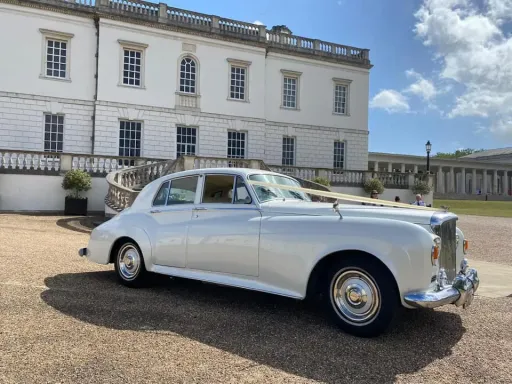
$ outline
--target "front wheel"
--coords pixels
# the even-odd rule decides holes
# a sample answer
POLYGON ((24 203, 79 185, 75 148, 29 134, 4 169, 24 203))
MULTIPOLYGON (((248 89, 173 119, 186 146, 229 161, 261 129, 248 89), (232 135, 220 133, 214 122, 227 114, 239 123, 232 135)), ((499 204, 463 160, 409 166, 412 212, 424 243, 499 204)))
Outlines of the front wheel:
POLYGON ((135 288, 136 287, 141 287, 145 285, 147 281, 147 277, 148 273, 145 267, 142 253, 139 247, 135 243, 129 242, 124 242, 119 248, 115 256, 115 270, 118 278, 121 283, 126 286, 135 288))
POLYGON ((386 331, 392 322, 399 303, 398 292, 392 275, 381 265, 373 260, 363 257, 354 257, 344 258, 337 262, 329 271, 325 289, 328 289, 325 302, 327 310, 338 326, 346 332, 361 337, 375 337, 386 331))

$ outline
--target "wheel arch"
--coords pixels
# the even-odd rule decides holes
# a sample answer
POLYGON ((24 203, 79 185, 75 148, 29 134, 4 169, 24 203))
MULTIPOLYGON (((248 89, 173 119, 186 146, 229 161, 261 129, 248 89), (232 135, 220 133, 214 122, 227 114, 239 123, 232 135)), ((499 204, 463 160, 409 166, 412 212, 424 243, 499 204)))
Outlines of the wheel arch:
POLYGON ((319 283, 325 278, 330 266, 332 266, 335 262, 341 258, 352 256, 359 256, 371 260, 379 265, 382 269, 393 281, 396 292, 400 292, 398 282, 394 274, 388 266, 378 257, 369 252, 357 249, 347 249, 345 250, 335 251, 328 254, 318 260, 309 276, 306 292, 306 300, 320 293, 321 286, 319 283))
POLYGON ((152 264, 152 251, 151 244, 149 238, 144 230, 137 228, 132 227, 132 229, 127 233, 120 236, 115 239, 112 243, 109 253, 109 263, 114 263, 115 259, 116 252, 120 249, 121 246, 127 242, 132 242, 140 248, 146 269, 149 270, 152 264))

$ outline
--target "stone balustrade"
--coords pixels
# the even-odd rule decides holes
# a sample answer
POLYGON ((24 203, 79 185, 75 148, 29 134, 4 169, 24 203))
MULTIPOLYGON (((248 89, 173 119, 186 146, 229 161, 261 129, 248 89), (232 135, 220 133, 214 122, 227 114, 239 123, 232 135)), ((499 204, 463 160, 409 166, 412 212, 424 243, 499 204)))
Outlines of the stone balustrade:
POLYGON ((75 154, 69 153, 34 151, 12 150, 4 150, 0 149, 0 173, 42 174, 58 174, 73 169, 78 169, 85 170, 93 176, 105 177, 109 173, 117 170, 129 168, 138 165, 149 164, 162 161, 164 159, 136 158, 113 156, 93 155, 75 154))
POLYGON ((164 3, 155 3, 139 0, 23 0, 32 3, 40 3, 45 6, 50 6, 71 9, 91 13, 115 15, 189 29, 208 33, 211 37, 224 36, 244 40, 248 40, 260 43, 272 48, 306 54, 336 59, 343 62, 356 63, 370 68, 369 50, 298 36, 292 34, 274 30, 267 30, 265 26, 230 19, 172 7, 164 3))
MULTIPOLYGON (((162 176, 184 170, 227 167, 261 169, 272 171, 288 175, 297 179, 303 187, 308 188, 329 191, 329 188, 314 181, 318 177, 325 179, 333 186, 363 187, 364 182, 372 177, 380 180, 386 189, 408 189, 418 180, 431 182, 432 175, 408 173, 350 170, 341 170, 275 165, 267 165, 262 160, 254 159, 232 159, 216 157, 188 156, 183 156, 176 160, 170 160, 143 158, 131 158, 112 156, 13 150, 0 150, 0 173, 55 175, 62 175, 67 171, 73 169, 80 169, 86 171, 95 177, 105 177, 108 184, 108 192, 105 198, 105 204, 114 211, 118 212, 131 205, 141 189, 150 182, 162 176)), ((312 196, 315 201, 330 201, 330 199, 320 198, 312 196)))

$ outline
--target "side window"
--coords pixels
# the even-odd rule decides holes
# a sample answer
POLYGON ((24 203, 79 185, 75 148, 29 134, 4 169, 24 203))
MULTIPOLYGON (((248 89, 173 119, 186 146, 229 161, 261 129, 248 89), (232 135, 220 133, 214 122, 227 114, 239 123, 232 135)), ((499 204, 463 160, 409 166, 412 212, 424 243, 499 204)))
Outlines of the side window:
POLYGON ((169 195, 167 201, 167 205, 186 204, 193 204, 195 201, 195 197, 196 193, 198 176, 194 176, 190 177, 185 177, 173 180, 171 180, 170 190, 169 195))
POLYGON ((247 189, 245 184, 242 178, 241 177, 237 177, 236 186, 234 192, 234 196, 233 203, 236 204, 251 204, 252 200, 247 189))
POLYGON ((163 183, 157 193, 153 201, 153 206, 161 206, 166 204, 167 196, 168 198, 169 186, 169 181, 168 181, 164 183, 163 183))
POLYGON ((218 203, 231 204, 233 201, 233 189, 235 178, 235 176, 223 175, 206 175, 204 184, 204 188, 201 203, 218 203))

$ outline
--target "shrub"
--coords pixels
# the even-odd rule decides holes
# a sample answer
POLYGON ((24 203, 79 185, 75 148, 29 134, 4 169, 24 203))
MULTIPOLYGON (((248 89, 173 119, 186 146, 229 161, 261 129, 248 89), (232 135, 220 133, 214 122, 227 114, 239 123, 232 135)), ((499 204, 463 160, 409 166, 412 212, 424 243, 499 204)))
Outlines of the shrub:
POLYGON ((330 183, 328 179, 326 178, 321 177, 317 176, 312 181, 315 183, 320 184, 325 186, 330 187, 330 183))
POLYGON ((372 191, 375 190, 380 194, 384 191, 384 187, 382 183, 379 179, 375 178, 373 178, 365 181, 363 186, 364 190, 367 194, 371 194, 372 191))
POLYGON ((428 182, 421 180, 416 180, 414 184, 411 188, 414 194, 418 194, 425 195, 430 193, 431 192, 431 188, 428 184, 428 182))
POLYGON ((81 198, 80 193, 91 189, 91 176, 85 171, 76 169, 78 170, 71 170, 66 173, 62 182, 62 188, 65 190, 71 190, 72 192, 68 196, 75 198, 81 198))

